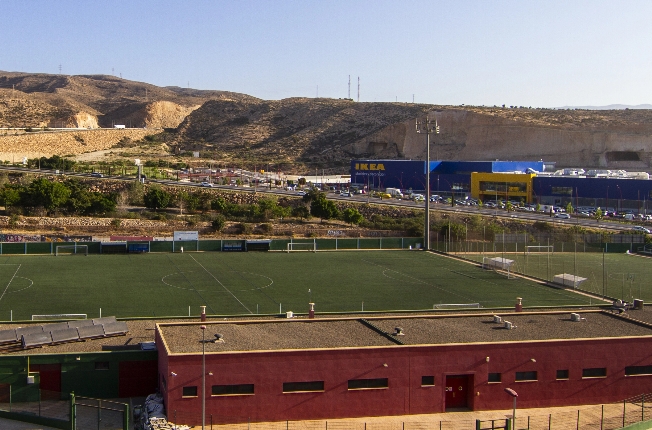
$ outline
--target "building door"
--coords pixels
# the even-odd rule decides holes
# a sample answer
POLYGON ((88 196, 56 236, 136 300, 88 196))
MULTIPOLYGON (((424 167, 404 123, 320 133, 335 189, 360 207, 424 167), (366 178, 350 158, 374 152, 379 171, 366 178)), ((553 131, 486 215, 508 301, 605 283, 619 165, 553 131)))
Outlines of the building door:
POLYGON ((41 400, 52 400, 54 399, 59 400, 61 396, 61 364, 41 364, 39 365, 31 365, 29 369, 33 372, 39 372, 39 387, 41 391, 41 400))
POLYGON ((155 359, 150 361, 124 361, 119 363, 119 397, 132 397, 145 396, 157 392, 158 368, 158 363, 155 359))
POLYGON ((446 392, 445 401, 445 406, 446 410, 451 409, 468 408, 468 397, 469 375, 452 375, 446 377, 446 384, 445 388, 446 392))

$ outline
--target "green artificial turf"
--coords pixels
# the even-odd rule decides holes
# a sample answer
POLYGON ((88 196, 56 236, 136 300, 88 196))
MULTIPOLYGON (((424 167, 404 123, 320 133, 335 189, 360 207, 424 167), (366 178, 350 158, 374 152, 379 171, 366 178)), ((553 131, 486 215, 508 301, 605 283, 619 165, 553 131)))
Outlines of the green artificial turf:
POLYGON ((194 316, 198 314, 200 305, 207 305, 208 314, 266 314, 290 311, 306 313, 310 301, 315 302, 317 312, 369 311, 432 309, 435 304, 479 303, 483 307, 513 306, 516 297, 523 297, 525 306, 589 304, 592 299, 570 292, 547 287, 522 279, 509 279, 490 270, 482 270, 470 264, 429 253, 410 251, 341 251, 337 252, 257 253, 229 253, 223 252, 126 255, 6 256, 0 257, 0 320, 8 320, 12 311, 14 320, 30 319, 33 314, 86 313, 90 318, 99 316, 100 308, 103 316, 114 315, 119 317, 176 316, 188 315, 188 306, 194 316))
MULTIPOLYGON (((635 298, 641 298, 646 301, 652 300, 652 258, 632 254, 620 253, 578 252, 529 253, 506 253, 504 257, 515 261, 513 269, 518 272, 542 279, 552 281, 555 275, 565 273, 581 277, 587 279, 580 285, 580 289, 597 295, 623 299, 630 302, 635 298)), ((467 254, 463 256, 481 263, 484 257, 503 257, 501 253, 488 253, 484 254, 467 254)))

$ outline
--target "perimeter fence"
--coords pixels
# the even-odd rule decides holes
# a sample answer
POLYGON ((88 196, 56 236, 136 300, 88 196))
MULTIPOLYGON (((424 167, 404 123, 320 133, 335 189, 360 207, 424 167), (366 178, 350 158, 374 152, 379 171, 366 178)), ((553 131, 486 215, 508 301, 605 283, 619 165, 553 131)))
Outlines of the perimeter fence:
MULTIPOLYGON (((418 249, 422 247, 423 239, 414 237, 379 237, 375 238, 316 238, 294 239, 273 239, 269 241, 269 250, 274 251, 286 251, 288 243, 315 244, 318 251, 355 250, 379 250, 418 249)), ((131 249, 130 245, 143 245, 137 247, 139 253, 145 248, 150 252, 168 253, 179 252, 214 252, 245 251, 248 240, 235 238, 231 239, 174 241, 123 241, 125 252, 131 249)), ((96 241, 75 242, 0 242, 0 255, 55 255, 58 247, 65 247, 68 253, 75 253, 75 248, 79 248, 77 253, 83 253, 87 250, 89 254, 97 254, 116 251, 108 247, 119 243, 117 242, 104 243, 96 241)))
MULTIPOLYGON (((580 408, 560 411, 553 408, 553 413, 537 414, 529 414, 517 410, 515 425, 511 418, 511 412, 508 416, 496 414, 494 418, 473 419, 472 413, 456 417, 454 412, 449 419, 440 419, 444 414, 434 414, 431 420, 402 420, 398 418, 386 417, 374 420, 354 419, 265 422, 252 422, 249 418, 212 415, 206 415, 206 429, 237 430, 426 430, 479 430, 505 428, 521 430, 615 430, 637 423, 652 419, 652 394, 645 394, 618 403, 588 406, 580 408)), ((168 416, 172 429, 176 425, 201 426, 201 414, 195 414, 183 411, 171 411, 168 416)), ((491 412, 481 412, 483 417, 491 415, 491 412)))

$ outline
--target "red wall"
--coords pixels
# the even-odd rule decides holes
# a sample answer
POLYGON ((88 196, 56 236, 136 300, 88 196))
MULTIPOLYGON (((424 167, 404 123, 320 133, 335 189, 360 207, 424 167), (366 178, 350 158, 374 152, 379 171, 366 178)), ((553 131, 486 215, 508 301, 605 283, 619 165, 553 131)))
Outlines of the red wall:
MULTIPOLYGON (((445 375, 469 374, 468 408, 474 410, 511 409, 512 399, 503 391, 507 386, 518 392, 518 407, 537 407, 604 403, 617 401, 652 390, 652 376, 624 377, 624 367, 634 365, 652 365, 652 338, 509 343, 498 344, 376 348, 343 350, 208 354, 206 370, 214 375, 206 375, 207 413, 233 421, 271 421, 433 413, 445 411, 445 375), (211 397, 211 386, 217 384, 248 384, 255 383, 255 395, 211 397), (325 391, 317 393, 282 393, 283 382, 297 382, 325 380, 325 391), (349 391, 346 384, 349 379, 380 378, 389 378, 389 389, 349 391), (607 378, 582 379, 582 368, 607 367, 607 378), (516 371, 538 371, 538 382, 513 382, 516 371), (487 384, 488 372, 501 372, 502 383, 487 384), (570 381, 556 381, 557 369, 569 369, 570 381), (421 387, 421 376, 435 376, 435 386, 421 387)), ((164 394, 169 416, 178 410, 201 419, 201 354, 164 357, 164 349, 160 348, 159 370, 167 379, 167 389, 164 394), (199 396, 195 398, 182 398, 182 386, 197 385, 199 396)))

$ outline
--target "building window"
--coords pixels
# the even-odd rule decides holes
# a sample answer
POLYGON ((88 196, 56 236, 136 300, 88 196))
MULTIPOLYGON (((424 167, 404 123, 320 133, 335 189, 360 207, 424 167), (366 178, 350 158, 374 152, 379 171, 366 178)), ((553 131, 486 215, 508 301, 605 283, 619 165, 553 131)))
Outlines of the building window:
POLYGON ((583 369, 582 374, 582 378, 603 378, 607 376, 607 372, 606 368, 590 368, 586 369, 583 369))
POLYGON ((566 195, 571 196, 573 191, 573 187, 551 187, 551 194, 554 195, 566 195))
POLYGON ((557 380, 568 380, 569 378, 569 370, 565 369, 567 370, 557 370, 556 377, 557 380))
POLYGON ((501 373, 489 373, 488 376, 488 382, 491 383, 500 383, 501 381, 501 373))
POLYGON ((357 379, 348 381, 348 390, 369 389, 381 389, 388 388, 388 378, 376 378, 374 379, 357 379))
POLYGON ((631 366, 625 367, 625 375, 627 376, 648 375, 652 375, 652 368, 651 364, 646 366, 631 366))
POLYGON ((515 381, 537 381, 537 371, 527 371, 523 372, 516 372, 515 379, 515 381))
POLYGON ((185 397, 197 397, 197 386, 187 386, 182 388, 182 396, 185 397))
POLYGON ((254 384, 239 384, 235 385, 212 385, 212 395, 216 396, 225 395, 247 395, 254 394, 254 384))
POLYGON ((283 393, 294 392, 315 392, 324 391, 324 381, 310 381, 308 382, 291 382, 283 383, 283 393))
POLYGON ((95 362, 95 370, 109 370, 109 362, 95 362))
POLYGON ((434 376, 422 376, 422 380, 421 385, 424 386, 434 386, 435 384, 434 376))

